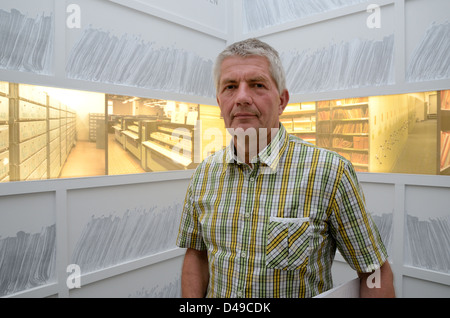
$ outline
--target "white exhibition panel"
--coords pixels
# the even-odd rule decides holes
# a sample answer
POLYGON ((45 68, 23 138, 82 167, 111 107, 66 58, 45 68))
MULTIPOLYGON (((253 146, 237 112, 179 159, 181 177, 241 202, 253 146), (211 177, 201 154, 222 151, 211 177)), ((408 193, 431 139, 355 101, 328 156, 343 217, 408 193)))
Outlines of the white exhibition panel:
MULTIPOLYGON (((450 67, 445 61, 450 44, 445 39, 450 35, 450 26, 447 13, 450 9, 450 2, 443 0, 408 0, 400 1, 386 0, 384 1, 354 1, 352 5, 342 6, 338 9, 311 14, 304 18, 282 23, 275 23, 262 29, 242 34, 241 38, 253 36, 261 38, 271 44, 279 50, 287 72, 288 87, 291 92, 291 101, 304 102, 356 96, 368 96, 417 91, 443 89, 449 88, 450 67), (371 6, 377 7, 378 27, 371 27, 369 20, 375 13, 371 6)), ((286 0, 270 4, 278 7, 287 6, 293 1, 286 0)), ((323 0, 319 4, 331 9, 331 1, 323 0)), ((251 16, 259 14, 255 11, 251 16)))
POLYGON ((450 2, 445 0, 433 0, 427 1, 409 0, 405 2, 405 36, 406 70, 406 80, 410 82, 420 82, 448 78, 450 67, 445 61, 448 56, 450 45, 448 39, 450 32, 450 24, 448 13, 450 9, 450 2))
POLYGON ((316 298, 359 298, 360 284, 360 280, 357 278, 353 278, 344 283, 329 290, 315 297, 316 298))
POLYGON ((204 42, 205 38, 204 34, 189 28, 184 28, 177 24, 168 22, 152 15, 125 7, 109 1, 76 0, 70 3, 78 5, 80 16, 80 28, 65 28, 66 47, 70 48, 67 52, 65 69, 67 77, 79 80, 129 86, 203 96, 214 97, 214 92, 211 75, 213 59, 224 45, 224 40, 211 38, 209 45, 193 45, 204 42), (134 21, 127 24, 123 21, 134 21))
POLYGON ((54 35, 53 1, 48 0, 40 2, 18 0, 20 1, 3 1, 0 10, 2 23, 0 31, 3 34, 2 39, 1 69, 17 70, 40 74, 51 74, 53 61, 54 35))
MULTIPOLYGON (((179 297, 181 267, 184 250, 174 247, 184 195, 192 170, 131 175, 37 181, 0 184, 1 225, 0 242, 7 252, 8 261, 1 269, 13 274, 8 282, 2 282, 0 294, 7 297, 179 297), (67 281, 73 273, 67 269, 70 264, 78 264, 81 270, 80 288, 68 288, 67 281), (42 257, 35 260, 36 252, 42 257), (12 264, 13 260, 23 265, 12 264)), ((382 237, 387 240, 391 265, 394 272, 397 297, 450 297, 450 271, 448 267, 448 227, 450 223, 448 216, 450 181, 445 177, 419 175, 383 174, 359 174, 369 210, 380 229, 382 237), (430 228, 437 224, 432 236, 409 237, 406 233, 413 233, 416 224, 407 225, 411 216, 421 218, 423 227, 430 228), (416 263, 430 252, 430 246, 434 239, 442 242, 431 247, 434 256, 430 262, 416 263), (413 263, 402 256, 407 254, 412 241, 415 245, 413 263), (423 286, 412 290, 408 286, 423 286)), ((333 276, 335 287, 347 282, 356 276, 338 253, 333 268, 333 276)))
POLYGON ((139 286, 129 283, 127 293, 125 288, 113 295, 135 297, 178 296, 182 256, 185 250, 177 248, 175 244, 185 193, 192 171, 100 177, 23 182, 0 184, 0 225, 0 237, 2 277, 0 296, 37 297, 68 297, 70 289, 82 287, 73 294, 83 296, 83 287, 108 278, 144 268, 151 277, 146 285, 143 279, 135 279, 139 286), (78 266, 79 272, 70 267, 71 263, 78 266), (78 285, 75 278, 77 274, 81 275, 78 285), (156 265, 168 261, 167 267, 156 265))
MULTIPOLYGON (((395 84, 394 42, 395 24, 395 12, 393 3, 388 3, 380 7, 380 28, 368 28, 367 21, 371 13, 366 11, 367 3, 363 5, 348 6, 348 13, 338 16, 333 10, 309 16, 310 22, 321 22, 302 25, 298 27, 293 23, 287 24, 283 32, 271 33, 269 28, 251 35, 259 35, 266 41, 278 49, 286 71, 287 83, 292 99, 304 101, 323 99, 323 92, 338 91, 369 87, 381 87, 395 84), (322 93, 321 98, 311 99, 305 99, 314 94, 322 93), (346 30, 338 33, 334 30, 346 30)), ((324 0, 323 4, 331 7, 332 3, 324 0)), ((281 1, 278 5, 286 4, 290 1, 281 1)))
POLYGON ((0 31, 9 41, 5 44, 7 49, 1 53, 0 75, 6 81, 77 89, 89 91, 165 99, 172 99, 205 104, 215 104, 214 91, 212 83, 212 61, 227 43, 227 25, 226 16, 229 4, 222 1, 204 1, 198 0, 184 1, 182 6, 176 6, 176 2, 157 1, 85 0, 63 1, 48 0, 40 6, 29 0, 8 1, 2 3, 1 12, 2 20, 17 24, 20 32, 16 32, 5 24, 0 31), (32 39, 39 30, 43 39, 37 44, 32 39), (207 18, 200 23, 195 19, 207 18), (181 12, 187 15, 182 17, 181 12))
POLYGON ((204 30, 209 29, 213 30, 226 36, 227 28, 228 5, 227 1, 211 0, 186 0, 182 1, 174 0, 143 0, 139 1, 135 0, 109 0, 111 1, 138 10, 159 16, 164 16, 173 20, 183 20, 199 26, 198 29, 204 30))
POLYGON ((26 194, 3 195, 3 190, 0 200, 0 257, 1 279, 0 297, 12 294, 18 291, 31 289, 42 285, 56 283, 56 216, 55 195, 51 192, 30 193, 26 194))
POLYGON ((319 1, 315 0, 305 0, 301 1, 291 0, 246 0, 242 1, 243 19, 243 26, 242 30, 244 34, 261 30, 275 26, 293 22, 325 13, 337 11, 363 3, 367 3, 367 0, 323 0, 319 1))
POLYGON ((52 21, 44 30, 45 41, 24 54, 21 64, 5 55, 0 68, 1 79, 8 81, 123 94, 165 99, 176 99, 215 105, 214 91, 209 76, 214 58, 226 44, 247 37, 259 37, 273 45, 279 50, 287 67, 292 102, 346 97, 378 95, 426 90, 447 89, 450 71, 444 62, 449 43, 444 40, 450 32, 446 12, 450 11, 450 3, 445 0, 384 0, 377 3, 362 0, 344 1, 309 1, 300 6, 291 0, 263 2, 243 0, 234 2, 197 0, 183 1, 145 1, 103 0, 45 1, 39 6, 30 0, 8 1, 2 3, 1 13, 5 19, 13 18, 34 23, 34 29, 28 25, 18 34, 6 29, 1 31, 15 35, 18 45, 42 25, 44 16, 52 21), (245 33, 245 24, 239 18, 249 21, 264 21, 264 27, 245 33), (275 14, 291 10, 288 20, 275 14), (272 13, 264 10, 263 4, 276 9, 272 13), (344 58, 345 54, 351 54, 355 57, 350 61, 344 58), (151 72, 151 65, 156 66, 160 71, 151 72), (260 10, 250 10, 249 6, 258 6, 260 10), (177 71, 179 76, 173 76, 170 70, 177 71), (114 61, 120 61, 116 69, 114 61))
POLYGON ((69 240, 68 244, 71 263, 80 265, 82 274, 92 272, 143 257, 176 248, 174 239, 178 232, 178 224, 174 220, 180 219, 186 184, 174 182, 150 183, 145 187, 141 185, 123 185, 93 189, 83 189, 68 191, 67 197, 68 207, 69 240))
POLYGON ((82 288, 75 288, 70 290, 70 298, 96 298, 100 297, 105 298, 178 298, 181 296, 181 269, 183 258, 183 254, 172 258, 133 270, 129 270, 121 274, 111 275, 106 279, 97 279, 93 282, 83 286, 83 277, 81 281, 82 288))
POLYGON ((392 250, 393 218, 395 203, 395 185, 393 184, 363 183, 362 186, 364 191, 366 202, 368 206, 368 210, 378 227, 381 236, 385 244, 389 254, 392 254, 392 250))
MULTIPOLYGON (((448 258, 450 254, 450 220, 449 215, 450 193, 450 180, 445 176, 359 173, 359 179, 365 195, 368 209, 380 230, 380 234, 388 247, 389 258, 394 274, 394 283, 397 297, 450 297, 450 271, 448 258)), ((337 253, 333 267, 333 277, 335 285, 340 285, 345 283, 356 274, 345 262, 341 255, 337 253)))

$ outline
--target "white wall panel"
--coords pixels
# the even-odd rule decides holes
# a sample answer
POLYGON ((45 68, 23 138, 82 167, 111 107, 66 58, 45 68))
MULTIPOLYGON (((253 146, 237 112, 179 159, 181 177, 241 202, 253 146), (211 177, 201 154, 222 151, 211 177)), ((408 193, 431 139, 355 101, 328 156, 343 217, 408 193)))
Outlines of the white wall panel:
POLYGON ((368 211, 371 215, 379 230, 381 236, 387 248, 389 254, 392 253, 392 245, 391 247, 393 230, 393 216, 395 204, 395 186, 390 184, 361 183, 363 189, 366 201, 368 207, 368 211), (380 198, 384 198, 381 201, 380 198))
POLYGON ((139 1, 127 0, 110 0, 131 8, 139 9, 146 12, 161 16, 172 16, 172 20, 189 21, 203 27, 203 31, 208 28, 226 34, 227 30, 227 20, 228 10, 227 1, 221 0, 186 0, 182 1, 176 0, 143 0, 139 1))
MULTIPOLYGON (((392 234, 389 251, 389 260, 394 273, 394 281, 397 297, 436 297, 450 294, 450 278, 448 267, 449 246, 448 241, 448 212, 450 184, 450 180, 446 177, 398 174, 378 174, 365 173, 358 175, 367 200, 368 210, 376 214, 381 211, 392 211, 392 234)), ((336 266, 333 266, 333 276, 338 277, 351 275, 351 270, 338 253, 336 260, 336 266)))
POLYGON ((3 1, 0 10, 0 32, 2 39, 2 50, 0 50, 0 69, 17 70, 42 74, 51 74, 53 65, 54 29, 53 0, 39 1, 40 2, 22 0, 14 1, 3 1))
POLYGON ((405 264, 417 267, 450 274, 450 217, 449 213, 450 195, 450 189, 447 188, 407 186, 406 191, 405 209, 407 213, 406 218, 405 264), (432 209, 429 208, 432 203, 432 209))
POLYGON ((175 243, 185 191, 192 171, 145 174, 141 175, 59 180, 53 180, 0 184, 0 271, 8 275, 0 275, 0 296, 19 297, 179 297, 181 261, 185 251, 176 247, 175 243), (66 284, 72 272, 67 270, 71 264, 78 265, 81 273, 79 290, 66 284))
POLYGON ((56 281, 56 233, 55 229, 56 219, 56 212, 54 202, 55 197, 53 192, 48 192, 8 195, 3 195, 4 191, 1 191, 0 202, 0 273, 0 296, 4 296, 51 284, 56 281))
POLYGON ((175 241, 178 230, 178 221, 181 216, 181 204, 184 199, 186 184, 178 182, 160 182, 144 185, 128 185, 82 190, 84 189, 68 191, 68 221, 71 226, 69 230, 69 252, 71 262, 80 266, 82 273, 87 273, 175 248, 175 241))
MULTIPOLYGON (((4 287, 1 291, 3 296, 27 297, 32 295, 42 297, 54 295, 61 297, 163 297, 178 292, 179 277, 184 250, 174 247, 175 235, 179 222, 179 213, 170 213, 170 208, 183 203, 185 191, 192 171, 183 171, 123 176, 54 180, 0 184, 0 244, 10 246, 6 250, 14 252, 15 242, 20 241, 23 246, 37 244, 36 238, 45 251, 59 251, 54 264, 51 252, 44 262, 39 261, 39 270, 45 269, 46 276, 40 276, 40 289, 35 290, 36 285, 22 285, 23 280, 33 274, 33 248, 25 249, 15 255, 24 259, 26 265, 13 275, 9 275, 9 282, 2 282, 2 286, 24 286, 20 290, 4 287), (79 264, 82 272, 80 289, 69 289, 66 284, 68 273, 65 268, 74 262, 74 251, 91 254, 93 258, 86 258, 79 264), (150 244, 157 242, 156 247, 136 252, 145 240, 147 232, 150 244), (83 236, 93 220, 99 227, 86 240, 83 236), (146 213, 153 212, 167 214, 158 220, 146 218, 146 213), (130 280, 122 290, 115 287, 123 281, 130 280), (95 263, 91 268, 86 259, 91 259, 95 263), (150 206, 157 206, 160 210, 150 210, 150 206), (124 220, 129 223, 122 228, 124 220), (114 254, 124 257, 114 258, 114 254), (114 227, 118 230, 110 231, 114 227)), ((392 214, 392 235, 389 250, 390 260, 394 273, 397 296, 427 297, 429 291, 433 294, 449 293, 450 288, 450 276, 448 269, 411 262, 402 256, 408 248, 408 231, 407 218, 413 215, 430 224, 432 219, 447 215, 450 182, 447 177, 364 173, 359 176, 366 198, 369 211, 375 216, 392 214)), ((356 276, 337 253, 333 268, 333 275, 336 286, 356 276)), ((441 258, 448 256, 448 244, 435 243, 447 240, 448 230, 435 228, 436 241, 430 250, 441 258)), ((12 271, 12 267, 0 261, 2 271, 12 271)), ((420 236, 420 240, 429 242, 429 237, 420 236)), ((436 264, 449 264, 445 261, 436 264)))
POLYGON ((405 0, 405 32, 406 38, 405 42, 406 52, 407 73, 406 76, 408 81, 413 82, 420 82, 433 80, 446 79, 450 79, 450 67, 448 61, 448 53, 450 49, 448 38, 450 37, 450 24, 448 12, 450 11, 450 2, 445 0, 431 0, 427 1, 413 0, 405 0))
POLYGON ((242 0, 243 9, 243 33, 246 33, 285 23, 320 14, 366 2, 367 0, 305 0, 301 1, 291 0, 242 0))
POLYGON ((70 291, 70 298, 98 298, 100 294, 102 298, 177 298, 181 296, 181 267, 184 256, 180 256, 134 270, 132 270, 101 280, 97 280, 93 283, 85 284, 81 281, 81 288, 75 288, 70 291))
POLYGON ((428 281, 423 279, 419 279, 412 277, 405 277, 403 281, 403 287, 404 293, 403 297, 408 298, 450 298, 450 289, 447 285, 428 281))

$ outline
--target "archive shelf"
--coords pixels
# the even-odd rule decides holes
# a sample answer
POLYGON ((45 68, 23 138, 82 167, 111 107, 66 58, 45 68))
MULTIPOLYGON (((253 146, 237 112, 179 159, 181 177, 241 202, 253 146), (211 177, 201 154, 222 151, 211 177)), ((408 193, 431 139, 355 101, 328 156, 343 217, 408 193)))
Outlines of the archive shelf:
POLYGON ((10 84, 12 89, 10 91, 10 116, 12 116, 12 120, 10 120, 10 165, 11 180, 24 180, 45 179, 48 177, 47 172, 47 133, 48 127, 47 114, 48 110, 47 103, 47 95, 33 86, 20 84, 10 84))
POLYGON ((124 116, 122 119, 122 124, 115 123, 113 127, 116 135, 116 140, 122 143, 124 149, 128 150, 132 154, 139 160, 142 160, 143 155, 142 154, 144 150, 142 147, 142 143, 145 139, 146 131, 146 124, 150 121, 155 120, 155 116, 124 116))
POLYGON ((133 116, 128 116, 123 118, 122 130, 121 131, 123 145, 124 149, 128 150, 132 154, 139 160, 141 160, 142 154, 142 140, 143 142, 142 133, 142 120, 137 117, 133 116))
POLYGON ((105 120, 105 115, 101 113, 90 113, 89 116, 89 140, 93 142, 96 142, 97 140, 97 124, 99 120, 104 122, 105 120))
POLYGON ((0 82, 0 182, 4 182, 9 181, 9 83, 5 82, 0 82))
POLYGON ((446 90, 444 91, 440 91, 438 95, 438 127, 438 138, 439 142, 438 153, 437 157, 439 161, 438 164, 438 173, 445 175, 450 175, 450 90, 446 90))
MULTIPOLYGON (((75 144, 76 134, 75 119, 76 113, 58 101, 52 99, 45 93, 39 90, 35 86, 22 84, 9 83, 9 95, 2 92, 0 96, 2 103, 8 100, 8 122, 0 121, 0 138, 4 133, 7 125, 8 139, 7 157, 4 151, 0 150, 0 158, 3 162, 8 161, 8 175, 5 177, 5 167, 0 168, 0 181, 38 180, 58 177, 70 151, 75 144)), ((4 120, 4 109, 2 108, 0 114, 4 120)))
POLYGON ((146 132, 145 140, 142 144, 145 150, 145 157, 143 161, 146 170, 157 171, 180 169, 190 169, 194 161, 194 125, 173 123, 156 121, 148 124, 146 128, 146 132))
POLYGON ((324 101, 317 102, 317 145, 337 152, 344 157, 352 162, 357 171, 368 171, 369 165, 369 107, 368 98, 352 98, 340 100, 324 101))
POLYGON ((115 140, 123 146, 124 144, 124 136, 122 133, 124 125, 123 122, 123 116, 119 116, 115 115, 117 116, 111 116, 110 118, 111 126, 115 136, 115 140))
POLYGON ((291 104, 287 106, 285 111, 280 117, 280 121, 285 127, 288 133, 293 134, 320 147, 329 149, 335 151, 352 162, 357 171, 368 171, 369 165, 369 107, 368 98, 353 98, 349 99, 326 101, 320 101, 313 103, 305 103, 291 104))
POLYGON ((331 149, 332 145, 332 133, 331 116, 330 101, 319 101, 315 104, 317 104, 317 121, 316 125, 317 129, 317 146, 329 149, 331 149))
POLYGON ((316 110, 315 103, 298 103, 296 104, 289 104, 283 113, 280 117, 280 121, 286 129, 288 133, 295 135, 304 140, 313 144, 316 144, 316 110))

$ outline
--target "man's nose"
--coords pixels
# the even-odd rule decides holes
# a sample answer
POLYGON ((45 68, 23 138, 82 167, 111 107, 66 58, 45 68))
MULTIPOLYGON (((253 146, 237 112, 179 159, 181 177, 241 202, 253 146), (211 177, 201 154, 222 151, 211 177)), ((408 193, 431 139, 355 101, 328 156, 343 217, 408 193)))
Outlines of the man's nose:
POLYGON ((252 104, 252 99, 250 87, 246 84, 245 83, 241 83, 238 87, 236 97, 236 104, 243 105, 248 105, 252 104))

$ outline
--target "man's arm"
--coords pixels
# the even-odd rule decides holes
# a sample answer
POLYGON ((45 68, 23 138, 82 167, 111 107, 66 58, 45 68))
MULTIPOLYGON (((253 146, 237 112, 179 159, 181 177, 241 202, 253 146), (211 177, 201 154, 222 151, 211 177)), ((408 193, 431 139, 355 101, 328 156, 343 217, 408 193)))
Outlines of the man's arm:
POLYGON ((393 283, 393 274, 390 265, 387 260, 379 269, 371 273, 358 273, 360 280, 360 298, 391 298, 395 297, 395 293, 393 283))
POLYGON ((201 251, 189 248, 186 251, 182 269, 182 276, 181 281, 182 297, 187 298, 201 298, 205 297, 209 280, 208 262, 207 255, 207 251, 201 251))

